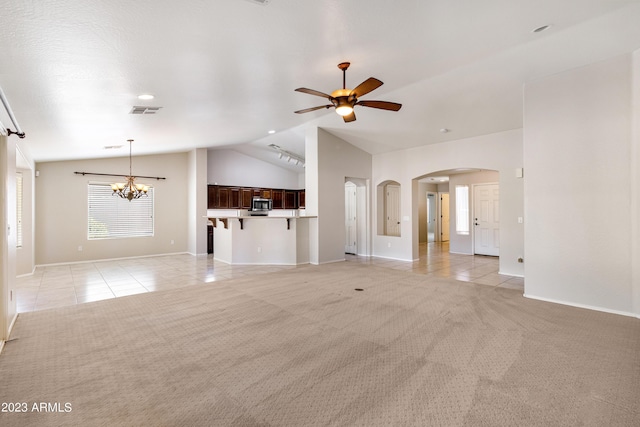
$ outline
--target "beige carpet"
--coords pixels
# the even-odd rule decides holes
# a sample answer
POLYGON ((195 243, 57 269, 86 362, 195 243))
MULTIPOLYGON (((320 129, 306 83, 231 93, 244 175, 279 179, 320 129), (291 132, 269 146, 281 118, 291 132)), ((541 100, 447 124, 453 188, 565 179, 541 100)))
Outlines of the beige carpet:
POLYGON ((27 413, 0 413, 1 426, 331 426, 496 426, 535 425, 640 426, 640 320, 524 299, 521 292, 348 263, 338 263, 286 271, 19 315, 12 338, 0 358, 0 402, 27 402, 27 413), (64 412, 37 412, 32 405, 43 402, 64 412))

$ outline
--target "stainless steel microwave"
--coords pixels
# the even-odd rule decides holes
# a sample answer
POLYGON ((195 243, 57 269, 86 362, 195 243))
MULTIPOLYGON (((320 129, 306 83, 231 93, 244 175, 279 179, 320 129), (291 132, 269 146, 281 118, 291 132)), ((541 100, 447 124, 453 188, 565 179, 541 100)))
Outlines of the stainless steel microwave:
POLYGON ((272 200, 264 198, 254 197, 252 203, 250 213, 252 215, 268 215, 268 213, 272 208, 272 200))

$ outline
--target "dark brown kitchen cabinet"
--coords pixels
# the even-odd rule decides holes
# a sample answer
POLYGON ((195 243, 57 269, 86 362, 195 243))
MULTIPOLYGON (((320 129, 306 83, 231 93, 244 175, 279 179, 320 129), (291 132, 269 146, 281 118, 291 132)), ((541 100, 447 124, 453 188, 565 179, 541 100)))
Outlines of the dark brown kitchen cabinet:
POLYGON ((284 190, 284 208, 287 209, 297 209, 298 204, 297 201, 297 192, 292 190, 284 190))
POLYGON ((305 190, 293 190, 264 188, 208 185, 208 196, 207 205, 208 209, 251 209, 252 199, 258 197, 272 199, 273 203, 273 209, 296 209, 305 207, 305 190))
POLYGON ((241 205, 240 204, 240 188, 231 188, 229 189, 230 199, 229 208, 234 209, 239 209, 241 205))
POLYGON ((273 209, 283 209, 284 207, 284 190, 279 190, 273 189, 272 191, 271 189, 272 197, 272 205, 273 209))
POLYGON ((242 188, 241 190, 240 188, 241 200, 241 208, 244 209, 251 209, 252 206, 251 206, 254 193, 253 189, 249 188, 242 188))
POLYGON ((229 202, 230 196, 229 198, 230 190, 231 189, 223 187, 219 187, 218 190, 218 198, 217 209, 229 209, 230 205, 229 202))
POLYGON ((208 199, 207 201, 208 209, 216 209, 218 206, 218 188, 217 186, 209 185, 208 188, 208 199))
POLYGON ((261 189, 260 193, 260 197, 268 199, 271 199, 272 197, 272 190, 270 189, 261 189))

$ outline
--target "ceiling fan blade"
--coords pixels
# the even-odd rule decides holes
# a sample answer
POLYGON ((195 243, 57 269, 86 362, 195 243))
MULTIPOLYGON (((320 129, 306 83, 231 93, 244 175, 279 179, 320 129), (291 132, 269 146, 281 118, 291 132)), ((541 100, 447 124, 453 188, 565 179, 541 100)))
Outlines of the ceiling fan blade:
POLYGON ((361 105, 367 107, 373 108, 393 111, 397 111, 401 109, 402 104, 384 101, 364 100, 366 101, 358 101, 356 105, 361 105))
POLYGON ((305 88, 296 88, 295 91, 312 95, 323 97, 329 99, 333 98, 331 96, 322 92, 316 90, 305 88))
POLYGON ((350 95, 354 95, 357 99, 358 98, 376 89, 381 86, 383 82, 375 78, 371 77, 366 80, 359 85, 351 91, 350 95))
POLYGON ((333 107, 333 105, 329 104, 331 105, 326 105, 308 108, 306 109, 296 111, 293 113, 297 113, 300 114, 309 112, 321 109, 327 109, 333 107))
POLYGON ((356 120, 355 112, 353 112, 348 115, 344 116, 343 117, 345 123, 351 122, 356 120))

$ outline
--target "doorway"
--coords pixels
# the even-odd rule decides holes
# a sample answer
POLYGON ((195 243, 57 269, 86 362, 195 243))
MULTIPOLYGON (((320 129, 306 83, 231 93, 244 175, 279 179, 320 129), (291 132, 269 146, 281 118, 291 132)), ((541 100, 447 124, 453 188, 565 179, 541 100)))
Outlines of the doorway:
POLYGON ((370 199, 369 195, 370 189, 370 184, 369 180, 361 178, 345 177, 345 232, 345 253, 367 256, 371 254, 371 236, 370 199))
POLYGON ((499 216, 499 184, 479 184, 474 186, 474 254, 494 256, 499 256, 499 231, 500 227, 499 216))
POLYGON ((426 200, 427 234, 427 243, 431 243, 436 241, 437 215, 437 194, 432 192, 427 192, 426 200))
POLYGON ((351 182, 346 182, 345 185, 345 253, 350 254, 357 254, 357 188, 355 184, 351 182))

